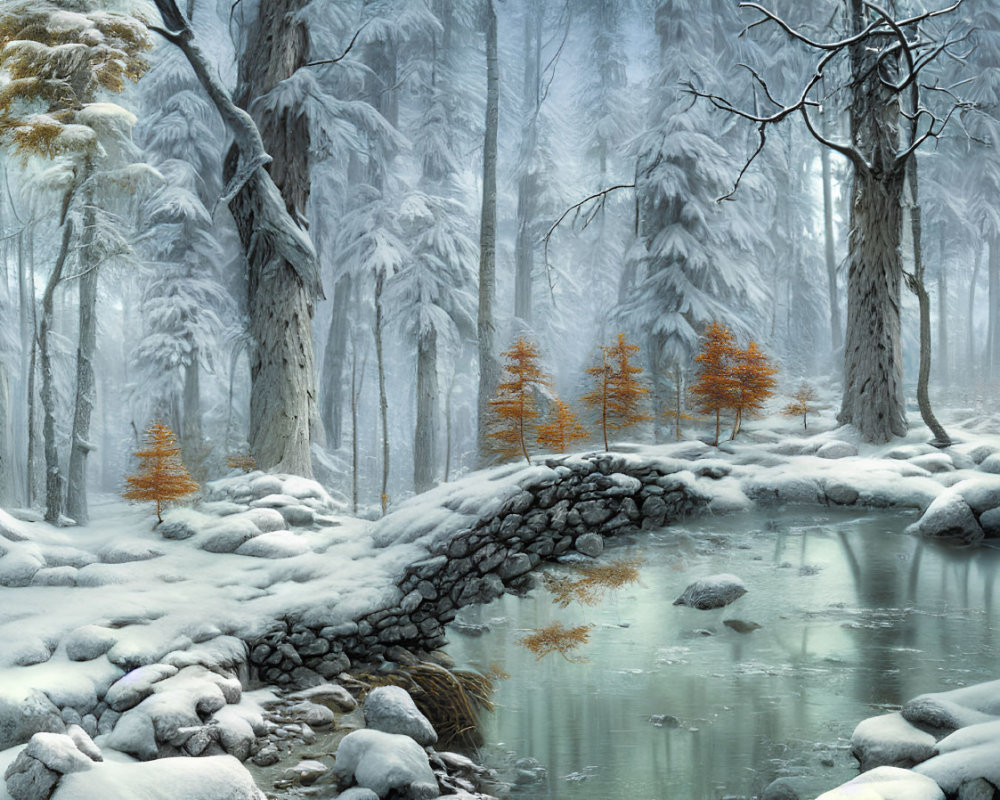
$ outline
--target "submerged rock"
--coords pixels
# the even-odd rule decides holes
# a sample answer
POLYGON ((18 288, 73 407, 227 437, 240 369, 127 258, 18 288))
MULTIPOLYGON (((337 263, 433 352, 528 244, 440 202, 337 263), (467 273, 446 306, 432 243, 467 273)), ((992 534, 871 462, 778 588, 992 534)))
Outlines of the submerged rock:
POLYGON ((755 622, 735 619, 723 620, 723 624, 727 627, 739 633, 743 634, 750 633, 762 627, 761 625, 755 622))
POLYGON ((735 575, 723 573, 706 577, 691 584, 687 587, 681 596, 674 601, 673 605, 684 605, 701 610, 707 610, 727 606, 739 598, 747 592, 747 588, 741 579, 735 575))

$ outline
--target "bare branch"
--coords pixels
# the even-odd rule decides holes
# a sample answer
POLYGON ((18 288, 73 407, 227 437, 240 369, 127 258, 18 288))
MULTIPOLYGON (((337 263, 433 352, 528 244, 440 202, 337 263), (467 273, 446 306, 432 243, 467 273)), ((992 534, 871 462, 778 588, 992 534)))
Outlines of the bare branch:
POLYGON ((361 32, 365 29, 371 20, 367 20, 355 32, 350 42, 345 50, 338 56, 332 58, 316 60, 302 65, 304 67, 310 67, 337 63, 344 59, 351 51, 355 45, 361 32))

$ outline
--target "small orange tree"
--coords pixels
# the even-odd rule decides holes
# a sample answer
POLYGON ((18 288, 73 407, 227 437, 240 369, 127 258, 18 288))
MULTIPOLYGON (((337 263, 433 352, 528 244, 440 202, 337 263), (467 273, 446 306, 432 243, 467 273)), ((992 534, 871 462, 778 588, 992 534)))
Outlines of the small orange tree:
POLYGON ((537 426, 537 439, 538 443, 554 452, 566 452, 574 442, 587 438, 587 433, 568 404, 556 397, 551 405, 546 423, 537 426))
POLYGON ((730 439, 735 439, 740 430, 744 413, 752 414, 760 411, 765 401, 773 395, 777 382, 774 377, 778 371, 766 354, 759 350, 752 339, 746 349, 737 349, 734 355, 732 370, 734 385, 732 405, 735 415, 733 430, 730 439))
POLYGON ((162 522, 162 504, 182 498, 198 490, 199 486, 192 478, 181 460, 179 443, 171 429, 161 422, 153 422, 145 432, 147 448, 134 453, 140 460, 140 467, 137 473, 126 478, 127 488, 121 495, 126 499, 137 502, 156 501, 158 524, 162 522))
POLYGON ((793 401, 785 406, 782 413, 787 416, 797 416, 801 415, 803 420, 803 428, 807 430, 807 417, 808 413, 813 413, 820 408, 813 403, 818 399, 816 391, 808 382, 802 381, 799 387, 793 395, 793 401))
POLYGON ((497 388, 497 395, 489 400, 490 414, 488 435, 494 452, 506 458, 511 458, 521 454, 530 463, 525 440, 525 427, 539 416, 533 393, 538 389, 549 384, 548 378, 538 365, 539 354, 536 346, 520 336, 511 349, 502 354, 505 360, 503 379, 497 388))
POLYGON ((705 332, 701 351, 695 357, 698 375, 697 381, 688 390, 694 395, 697 408, 702 413, 715 415, 716 426, 714 446, 719 444, 721 410, 733 407, 736 387, 733 372, 733 363, 738 350, 733 335, 723 323, 713 322, 705 332))
POLYGON ((608 448, 608 431, 625 429, 652 418, 642 412, 641 403, 650 390, 641 384, 637 377, 642 373, 642 368, 632 364, 631 359, 640 348, 627 342, 624 333, 619 333, 616 344, 601 347, 601 363, 587 369, 587 373, 594 377, 594 389, 582 397, 583 401, 600 412, 600 423, 606 452, 608 448))

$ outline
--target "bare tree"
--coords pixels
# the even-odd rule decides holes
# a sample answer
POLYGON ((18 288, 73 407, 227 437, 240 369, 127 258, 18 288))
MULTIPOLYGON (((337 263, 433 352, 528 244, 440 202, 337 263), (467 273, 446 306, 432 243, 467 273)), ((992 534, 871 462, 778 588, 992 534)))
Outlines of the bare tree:
POLYGON ((737 177, 736 186, 765 144, 768 127, 796 115, 801 117, 810 133, 819 143, 846 157, 853 167, 843 399, 838 421, 856 426, 866 441, 885 442, 906 432, 902 377, 900 318, 902 264, 903 195, 908 166, 921 144, 938 137, 958 106, 949 100, 945 109, 936 112, 924 103, 921 72, 939 56, 964 38, 946 34, 938 38, 926 35, 922 24, 951 13, 963 3, 959 0, 945 8, 900 19, 869 0, 850 0, 847 8, 849 35, 835 41, 817 41, 757 2, 741 2, 739 7, 756 10, 761 17, 745 28, 744 33, 764 23, 776 24, 789 38, 816 52, 815 68, 791 103, 776 99, 764 78, 751 67, 747 68, 762 99, 774 109, 771 113, 743 110, 724 98, 689 87, 695 95, 708 99, 715 107, 755 122, 759 136, 758 146, 737 177), (833 74, 839 59, 847 59, 850 96, 850 141, 834 141, 813 120, 827 99, 823 89, 824 78, 833 74))

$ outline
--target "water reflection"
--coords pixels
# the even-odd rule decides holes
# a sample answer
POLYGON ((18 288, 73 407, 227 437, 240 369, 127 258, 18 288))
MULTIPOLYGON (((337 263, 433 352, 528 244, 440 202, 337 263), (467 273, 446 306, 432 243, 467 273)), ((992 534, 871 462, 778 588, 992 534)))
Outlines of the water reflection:
POLYGON ((497 712, 486 721, 485 736, 498 760, 504 753, 537 758, 547 769, 547 778, 518 792, 525 798, 637 799, 669 797, 673 800, 752 796, 778 775, 805 776, 817 792, 852 776, 855 767, 845 745, 857 721, 918 693, 996 677, 992 662, 995 573, 1000 564, 1000 552, 947 547, 900 534, 912 518, 886 515, 855 519, 839 512, 801 512, 772 517, 702 520, 684 529, 668 529, 638 540, 628 553, 646 558, 641 585, 629 587, 597 609, 556 609, 541 588, 525 599, 507 597, 464 613, 463 621, 488 625, 491 631, 478 639, 452 634, 449 650, 457 660, 485 669, 495 664, 512 676, 499 687, 497 712), (595 623, 584 664, 570 663, 553 654, 540 662, 515 642, 527 630, 557 619, 569 624, 595 623), (671 604, 689 582, 714 572, 733 572, 745 580, 750 592, 725 610, 699 611, 671 604), (729 618, 762 626, 744 634, 722 624, 729 618))

